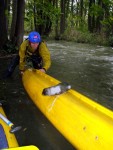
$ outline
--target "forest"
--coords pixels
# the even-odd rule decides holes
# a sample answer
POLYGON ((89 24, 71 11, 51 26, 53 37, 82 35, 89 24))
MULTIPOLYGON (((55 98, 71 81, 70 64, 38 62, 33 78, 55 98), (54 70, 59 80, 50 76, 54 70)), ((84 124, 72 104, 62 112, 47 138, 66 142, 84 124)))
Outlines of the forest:
POLYGON ((39 32, 43 38, 47 38, 59 40, 65 40, 78 42, 85 43, 98 44, 102 45, 113 46, 113 0, 0 0, 0 23, 1 21, 0 30, 0 50, 13 51, 15 46, 15 48, 19 46, 23 40, 23 36, 29 34, 29 32, 35 30, 39 32))

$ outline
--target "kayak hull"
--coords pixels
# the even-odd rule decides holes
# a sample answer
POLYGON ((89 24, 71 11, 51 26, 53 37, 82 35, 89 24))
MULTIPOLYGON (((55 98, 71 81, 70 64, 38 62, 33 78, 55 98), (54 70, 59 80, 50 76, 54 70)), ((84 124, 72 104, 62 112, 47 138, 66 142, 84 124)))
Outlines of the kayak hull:
POLYGON ((86 97, 72 89, 60 95, 48 96, 43 95, 42 93, 44 89, 45 88, 56 85, 57 84, 61 82, 57 80, 52 77, 37 70, 31 69, 27 69, 29 70, 26 70, 22 78, 23 84, 27 92, 32 100, 35 104, 48 119, 59 131, 75 148, 85 150, 91 150, 89 149, 96 150, 94 149, 105 150, 112 149, 113 145, 113 137, 112 139, 113 131, 113 112, 90 99, 86 97))

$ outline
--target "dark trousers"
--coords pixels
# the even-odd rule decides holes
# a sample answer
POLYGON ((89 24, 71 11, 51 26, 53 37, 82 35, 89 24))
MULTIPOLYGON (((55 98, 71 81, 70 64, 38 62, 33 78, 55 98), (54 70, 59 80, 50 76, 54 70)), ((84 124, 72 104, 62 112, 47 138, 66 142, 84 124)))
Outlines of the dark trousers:
MULTIPOLYGON (((5 72, 3 76, 6 78, 11 76, 15 69, 18 64, 19 66, 19 59, 20 59, 19 55, 15 55, 17 56, 14 56, 8 66, 6 71, 5 72)), ((34 54, 28 57, 29 58, 28 61, 31 61, 33 65, 34 68, 37 69, 41 69, 42 67, 42 58, 41 57, 34 54)))

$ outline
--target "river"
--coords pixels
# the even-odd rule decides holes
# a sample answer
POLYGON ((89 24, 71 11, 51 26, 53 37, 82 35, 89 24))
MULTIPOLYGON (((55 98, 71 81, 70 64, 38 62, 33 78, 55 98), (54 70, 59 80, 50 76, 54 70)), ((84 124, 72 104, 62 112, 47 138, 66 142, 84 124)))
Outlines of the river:
MULTIPOLYGON (((65 81, 72 85, 72 89, 73 89, 83 94, 104 106, 112 110, 113 110, 113 63, 113 47, 105 47, 97 45, 82 44, 80 43, 61 41, 47 41, 47 45, 49 48, 51 53, 52 65, 47 73, 52 76, 61 81, 65 81)), ((5 80, 1 79, 0 82, 0 100, 5 100, 4 106, 4 110, 5 110, 8 117, 15 125, 21 125, 23 130, 18 131, 16 134, 17 139, 20 146, 25 145, 36 145, 41 150, 74 150, 75 148, 62 136, 34 105, 28 96, 22 85, 21 77, 19 74, 18 66, 12 76, 12 77, 5 80)), ((0 58, 0 73, 1 75, 8 64, 11 58, 0 58)))

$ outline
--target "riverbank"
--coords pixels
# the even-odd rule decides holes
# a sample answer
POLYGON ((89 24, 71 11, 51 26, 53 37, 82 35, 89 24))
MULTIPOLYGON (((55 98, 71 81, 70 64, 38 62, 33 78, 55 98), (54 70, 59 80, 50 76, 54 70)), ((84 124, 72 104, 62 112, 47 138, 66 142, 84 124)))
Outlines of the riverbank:
POLYGON ((91 44, 105 46, 113 46, 113 39, 112 35, 111 37, 106 37, 105 34, 89 33, 91 32, 85 31, 81 31, 73 29, 68 29, 70 30, 66 30, 65 33, 61 35, 61 34, 57 36, 54 35, 54 33, 51 33, 49 37, 50 39, 54 39, 55 38, 57 40, 61 40, 70 41, 78 43, 82 43, 91 44))
MULTIPOLYGON (((83 31, 75 30, 71 29, 73 30, 66 30, 64 34, 55 36, 55 33, 51 33, 50 35, 46 37, 47 36, 42 36, 42 40, 46 41, 47 40, 51 41, 56 40, 56 42, 59 41, 71 42, 75 42, 77 45, 77 43, 86 44, 96 45, 103 46, 113 47, 113 38, 112 36, 107 38, 104 34, 90 33, 88 31, 84 31, 83 33, 83 31)), ((8 57, 12 55, 13 54, 18 53, 18 48, 11 43, 11 41, 7 41, 6 45, 2 48, 4 49, 0 49, 0 57, 4 57, 4 56, 8 55, 8 57)), ((23 39, 24 40, 29 36, 25 35, 23 39)))

